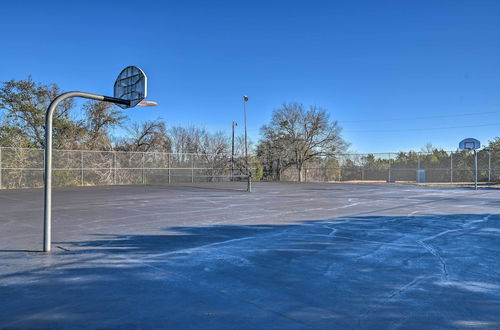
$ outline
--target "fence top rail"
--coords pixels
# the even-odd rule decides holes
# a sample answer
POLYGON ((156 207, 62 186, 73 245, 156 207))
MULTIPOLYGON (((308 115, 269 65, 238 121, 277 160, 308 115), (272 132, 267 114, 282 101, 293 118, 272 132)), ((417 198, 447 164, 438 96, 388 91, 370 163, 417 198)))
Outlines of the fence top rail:
MULTIPOLYGON (((133 151, 111 150, 105 150, 67 149, 54 149, 54 152, 64 152, 87 153, 99 153, 122 154, 156 154, 178 156, 193 156, 191 155, 199 156, 222 157, 231 157, 231 154, 227 153, 219 153, 221 154, 210 153, 177 152, 145 151, 133 151)), ((396 156, 401 153, 409 154, 412 153, 418 155, 432 155, 432 152, 414 151, 398 151, 396 152, 387 152, 365 153, 338 153, 333 156, 340 157, 352 157, 354 156, 361 157, 370 155, 377 156, 383 155, 389 158, 396 156)), ((0 146, 0 150, 4 149, 17 150, 35 151, 44 152, 43 148, 13 147, 9 146, 0 146)), ((457 150, 452 151, 448 150, 441 150, 444 152, 451 154, 457 154, 472 153, 469 151, 457 150)), ((478 153, 487 152, 500 152, 500 150, 484 148, 478 151, 478 153)), ((242 157, 244 155, 235 155, 233 156, 242 157)), ((323 156, 319 158, 325 158, 329 156, 323 156)))
MULTIPOLYGON (((92 153, 107 153, 114 154, 112 153, 135 154, 157 154, 178 156, 181 155, 209 156, 218 157, 230 157, 232 154, 224 153, 217 154, 211 153, 192 153, 184 152, 180 153, 172 152, 148 151, 133 151, 111 150, 98 150, 76 149, 54 149, 53 152, 59 152, 92 153)), ((21 150, 34 151, 38 151, 42 152, 45 150, 42 148, 12 147, 0 146, 0 150, 2 149, 21 150)), ((236 156, 243 156, 241 155, 235 155, 236 156)))
MULTIPOLYGON (((409 154, 411 153, 421 155, 433 155, 433 152, 413 151, 408 151, 387 152, 365 153, 339 153, 334 155, 337 156, 360 156, 375 155, 373 156, 382 155, 387 155, 396 156, 401 153, 409 154)), ((438 150, 440 151, 451 154, 457 154, 470 153, 473 151, 463 150, 438 150)), ((484 148, 486 149, 477 150, 478 153, 485 152, 500 152, 500 149, 488 149, 484 148)))

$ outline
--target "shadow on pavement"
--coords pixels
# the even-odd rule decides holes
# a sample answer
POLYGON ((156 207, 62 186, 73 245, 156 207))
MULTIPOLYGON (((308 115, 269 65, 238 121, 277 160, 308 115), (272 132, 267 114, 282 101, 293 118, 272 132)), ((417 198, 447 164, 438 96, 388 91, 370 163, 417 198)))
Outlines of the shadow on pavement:
POLYGON ((95 240, 75 242, 56 242, 71 251, 60 251, 51 255, 24 255, 37 261, 39 268, 12 272, 0 277, 0 327, 86 328, 277 328, 451 328, 473 327, 492 328, 500 326, 500 250, 500 214, 459 214, 450 215, 344 217, 323 221, 303 221, 290 225, 230 225, 165 228, 165 234, 151 235, 97 235, 95 240))

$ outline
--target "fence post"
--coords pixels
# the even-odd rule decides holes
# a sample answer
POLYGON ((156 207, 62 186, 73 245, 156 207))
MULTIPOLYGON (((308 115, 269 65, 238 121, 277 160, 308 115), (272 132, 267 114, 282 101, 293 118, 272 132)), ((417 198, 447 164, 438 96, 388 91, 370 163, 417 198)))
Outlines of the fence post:
POLYGON ((247 179, 247 192, 252 192, 252 186, 251 175, 249 175, 247 179))
MULTIPOLYGON (((213 160, 212 158, 211 167, 211 173, 210 182, 213 182, 214 180, 215 170, 214 165, 215 165, 213 160)), ((246 163, 247 169, 248 171, 248 162, 246 163)))
POLYGON ((191 183, 194 183, 194 154, 191 154, 191 183))
POLYGON ((84 152, 85 151, 81 150, 81 179, 81 186, 84 186, 84 154, 83 156, 84 152))
POLYGON ((0 147, 0 189, 2 189, 2 147, 0 147))
POLYGON ((278 171, 278 182, 281 182, 281 156, 278 159, 278 167, 277 165, 278 171))
POLYGON ((113 185, 116 185, 116 180, 117 168, 117 164, 116 151, 113 151, 113 185))
POLYGON ((491 182, 491 152, 492 151, 488 150, 488 184, 492 183, 491 182))
POLYGON ((168 179, 168 184, 171 184, 171 155, 169 152, 167 159, 167 163, 168 169, 167 167, 168 179))
POLYGON ((389 152, 389 162, 388 177, 388 181, 390 184, 391 180, 391 155, 389 152))
POLYGON ((145 170, 145 152, 142 152, 141 165, 141 169, 142 183, 144 186, 145 182, 145 172, 144 174, 145 170))
POLYGON ((450 154, 450 183, 453 183, 453 151, 451 151, 450 154))

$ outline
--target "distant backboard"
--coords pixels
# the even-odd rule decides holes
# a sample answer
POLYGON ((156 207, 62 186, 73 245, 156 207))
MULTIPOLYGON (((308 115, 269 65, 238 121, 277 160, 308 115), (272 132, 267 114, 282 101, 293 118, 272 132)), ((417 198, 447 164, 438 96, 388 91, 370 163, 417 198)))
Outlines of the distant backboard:
POLYGON ((459 149, 464 150, 476 150, 481 148, 481 145, 479 140, 472 138, 468 138, 463 140, 459 143, 459 149))
POLYGON ((140 102, 147 96, 147 78, 144 72, 139 68, 135 66, 129 66, 123 69, 117 78, 114 85, 114 97, 116 98, 128 100, 130 101, 130 105, 124 105, 118 104, 120 107, 125 108, 134 107, 140 102))

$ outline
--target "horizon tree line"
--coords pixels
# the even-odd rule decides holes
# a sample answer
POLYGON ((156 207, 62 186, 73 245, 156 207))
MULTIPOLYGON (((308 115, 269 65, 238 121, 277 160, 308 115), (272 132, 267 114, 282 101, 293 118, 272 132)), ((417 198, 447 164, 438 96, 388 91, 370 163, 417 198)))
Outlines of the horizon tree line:
MULTIPOLYGON (((130 151, 226 155, 231 153, 231 136, 221 131, 211 132, 202 127, 190 126, 168 126, 164 120, 159 118, 142 122, 130 122, 122 110, 110 103, 93 101, 88 101, 78 108, 73 99, 63 101, 55 113, 53 139, 55 149, 77 150, 130 151), (125 126, 128 134, 117 138, 113 137, 112 133, 115 128, 125 126)), ((292 169, 297 172, 297 181, 303 181, 305 168, 313 166, 322 166, 330 169, 327 176, 332 178, 339 174, 333 169, 340 166, 340 155, 347 152, 350 145, 342 136, 342 129, 337 120, 331 119, 328 111, 318 106, 306 106, 298 102, 285 103, 273 110, 270 122, 261 127, 259 140, 255 145, 251 140, 249 144, 250 156, 249 167, 259 169, 259 178, 281 180, 283 173, 292 169)), ((56 84, 44 84, 33 81, 30 76, 24 80, 11 80, 0 83, 0 146, 35 148, 44 148, 45 112, 51 101, 62 92, 56 84)), ((439 162, 445 158, 444 151, 429 144, 425 147, 427 152, 433 154, 434 161, 439 162)), ((398 163, 414 161, 416 151, 398 153, 394 161, 398 163)), ((235 138, 235 153, 238 158, 244 156, 244 137, 240 135, 235 138)), ((384 166, 384 162, 369 154, 365 156, 363 162, 375 166, 384 166)), ((487 147, 500 150, 500 137, 491 140, 487 147)), ((353 167, 355 162, 342 164, 353 167)), ((245 162, 241 162, 240 166, 246 166, 245 162)))

